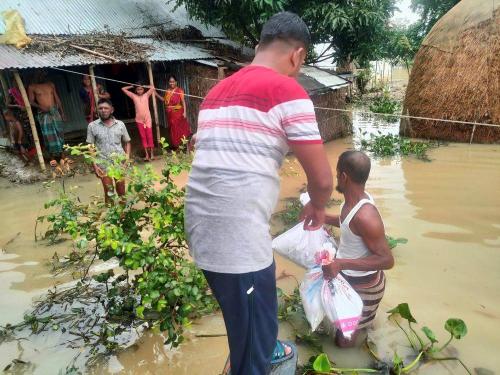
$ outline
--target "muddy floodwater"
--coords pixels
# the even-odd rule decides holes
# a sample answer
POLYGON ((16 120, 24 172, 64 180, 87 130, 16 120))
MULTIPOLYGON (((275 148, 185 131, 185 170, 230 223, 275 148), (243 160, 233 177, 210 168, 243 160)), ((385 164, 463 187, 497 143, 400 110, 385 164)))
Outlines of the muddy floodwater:
MULTIPOLYGON (((367 188, 374 198, 384 219, 387 233, 394 237, 406 237, 409 242, 394 249, 396 264, 387 274, 386 293, 370 335, 382 357, 391 358, 394 349, 404 354, 407 349, 403 336, 387 319, 386 311, 402 302, 408 302, 420 327, 427 326, 434 331, 442 344, 449 338, 443 323, 450 317, 462 318, 468 326, 468 334, 463 340, 454 342, 448 353, 459 356, 471 369, 484 368, 499 373, 500 369, 500 165, 500 145, 485 145, 450 144, 429 151, 431 162, 423 162, 413 158, 375 159, 367 188)), ((19 186, 0 180, 0 245, 3 250, 0 255, 0 325, 20 321, 34 299, 57 282, 64 282, 68 279, 54 279, 46 263, 54 252, 64 253, 70 244, 66 242, 53 247, 34 241, 34 225, 36 217, 43 212, 43 204, 53 195, 39 184, 19 186)), ((228 353, 225 337, 196 337, 200 335, 223 335, 225 331, 221 316, 216 314, 195 321, 187 336, 187 341, 174 351, 165 347, 161 336, 149 332, 128 349, 92 371, 97 374, 219 374, 228 353)), ((64 369, 76 352, 58 345, 58 332, 3 344, 0 348, 0 370, 14 359, 29 361, 22 373, 55 374, 64 369)), ((335 166, 339 154, 359 142, 360 130, 397 132, 395 125, 374 123, 372 119, 356 116, 354 137, 329 142, 326 146, 331 164, 335 166)), ((337 349, 326 336, 322 343, 325 350, 339 367, 362 366, 370 364, 370 356, 362 349, 337 349)), ((296 197, 306 178, 292 157, 285 167, 295 169, 299 174, 284 173, 282 177, 281 198, 296 197)), ((92 175, 70 179, 68 184, 82 186, 82 200, 101 192, 101 187, 92 175)), ((416 374, 465 374, 465 370, 450 362, 422 366, 416 374)), ((284 271, 301 279, 305 271, 277 255, 277 275, 284 271)), ((279 280, 279 286, 289 292, 295 287, 295 281, 291 278, 279 280)), ((305 346, 299 346, 300 361, 306 361, 313 352, 305 346)), ((292 338, 290 327, 284 322, 280 328, 280 338, 292 338)), ((337 213, 338 205, 329 210, 337 213)))

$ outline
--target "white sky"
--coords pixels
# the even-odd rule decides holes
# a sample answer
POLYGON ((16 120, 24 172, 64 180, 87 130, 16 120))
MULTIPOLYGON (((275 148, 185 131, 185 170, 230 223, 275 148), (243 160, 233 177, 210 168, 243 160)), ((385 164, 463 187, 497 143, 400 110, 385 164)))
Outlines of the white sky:
POLYGON ((393 20, 398 23, 402 23, 407 24, 412 23, 418 20, 418 15, 412 11, 410 7, 411 3, 411 0, 397 0, 396 5, 400 11, 396 11, 393 17, 393 20))

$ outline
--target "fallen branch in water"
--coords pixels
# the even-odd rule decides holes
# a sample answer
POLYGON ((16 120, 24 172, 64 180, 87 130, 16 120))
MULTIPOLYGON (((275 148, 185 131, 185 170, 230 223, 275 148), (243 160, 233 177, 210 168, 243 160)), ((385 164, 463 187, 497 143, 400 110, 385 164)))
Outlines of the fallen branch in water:
POLYGON ((5 250, 6 248, 6 246, 10 245, 12 243, 20 236, 21 232, 19 232, 9 240, 3 245, 2 246, 1 248, 5 250))

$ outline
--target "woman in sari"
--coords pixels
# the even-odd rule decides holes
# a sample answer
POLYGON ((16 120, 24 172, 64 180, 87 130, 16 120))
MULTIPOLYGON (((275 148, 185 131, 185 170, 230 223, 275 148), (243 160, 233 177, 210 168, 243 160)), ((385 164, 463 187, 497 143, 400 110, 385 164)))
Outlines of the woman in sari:
POLYGON ((164 101, 170 136, 170 146, 175 149, 181 145, 183 137, 184 138, 188 139, 191 133, 190 127, 186 117, 186 107, 183 89, 177 86, 177 80, 175 76, 170 75, 168 80, 169 86, 165 93, 164 97, 161 97, 157 92, 155 96, 164 101))

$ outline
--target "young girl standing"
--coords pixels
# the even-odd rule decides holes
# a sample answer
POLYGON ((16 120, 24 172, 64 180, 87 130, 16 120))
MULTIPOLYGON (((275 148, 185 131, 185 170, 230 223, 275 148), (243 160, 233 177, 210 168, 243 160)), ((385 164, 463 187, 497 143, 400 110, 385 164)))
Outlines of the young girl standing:
POLYGON ((128 91, 134 86, 126 86, 122 88, 122 91, 133 100, 135 108, 135 119, 145 153, 144 161, 154 160, 153 149, 154 147, 151 115, 149 109, 149 98, 155 91, 154 87, 139 85, 135 88, 135 93, 128 91), (145 87, 149 87, 149 89, 146 93, 145 87))

